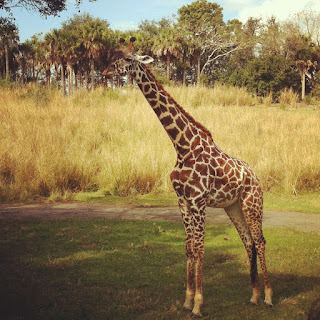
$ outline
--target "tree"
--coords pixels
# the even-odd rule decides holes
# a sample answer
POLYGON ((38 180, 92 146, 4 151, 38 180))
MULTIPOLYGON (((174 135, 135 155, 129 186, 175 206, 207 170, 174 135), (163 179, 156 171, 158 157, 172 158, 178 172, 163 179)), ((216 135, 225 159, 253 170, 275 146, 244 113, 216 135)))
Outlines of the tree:
POLYGON ((94 63, 105 46, 107 46, 109 42, 109 24, 107 21, 96 18, 95 19, 91 18, 80 30, 80 35, 78 41, 79 46, 83 48, 86 56, 90 62, 91 84, 91 90, 94 90, 94 82, 95 74, 94 76, 95 67, 94 63))
MULTIPOLYGON (((11 12, 11 9, 15 7, 22 7, 28 10, 38 11, 41 15, 45 16, 52 15, 58 15, 61 11, 65 10, 68 2, 68 0, 0 0, 0 9, 5 10, 8 12, 11 12)), ((82 0, 76 0, 76 4, 79 8, 79 6, 82 2, 82 0)), ((96 0, 88 0, 92 2, 96 0)))
POLYGON ((296 91, 298 91, 300 87, 300 77, 294 61, 290 59, 287 59, 280 55, 272 55, 261 58, 257 58, 251 61, 243 72, 242 79, 242 85, 245 85, 252 92, 260 96, 265 96, 271 92, 275 101, 277 100, 280 94, 280 91, 286 88, 292 88, 296 91))
POLYGON ((209 2, 206 0, 198 0, 188 5, 181 7, 178 11, 178 23, 180 28, 188 34, 188 43, 193 55, 195 61, 197 73, 197 83, 200 84, 200 77, 205 70, 212 67, 217 60, 225 56, 238 49, 238 44, 234 37, 230 36, 223 21, 222 8, 218 4, 209 2))
POLYGON ((262 27, 260 31, 259 39, 260 47, 260 54, 263 56, 278 55, 283 53, 284 41, 284 37, 281 26, 280 22, 277 21, 275 16, 271 16, 262 27))
POLYGON ((25 80, 27 80, 27 70, 28 64, 32 58, 32 49, 33 49, 31 44, 30 41, 26 41, 23 43, 19 44, 18 51, 17 55, 16 53, 16 58, 20 66, 21 70, 21 86, 24 86, 25 80))
POLYGON ((156 38, 154 39, 154 43, 152 49, 156 56, 161 57, 165 57, 166 61, 167 69, 166 73, 168 81, 170 77, 171 62, 172 58, 180 58, 182 49, 181 44, 179 41, 180 34, 173 22, 165 19, 162 19, 159 24, 159 31, 156 38))
POLYGON ((9 51, 10 47, 16 45, 19 38, 18 33, 18 29, 14 23, 9 19, 0 17, 0 38, 2 45, 4 49, 5 60, 6 80, 10 79, 9 58, 9 51))
POLYGON ((309 10, 307 11, 303 11, 295 15, 293 20, 287 22, 286 26, 291 26, 290 31, 291 36, 287 38, 290 45, 291 54, 295 60, 301 76, 302 90, 302 99, 304 98, 306 89, 314 90, 318 84, 318 81, 316 75, 319 70, 320 52, 320 13, 309 10))
POLYGON ((320 46, 320 12, 317 12, 313 10, 309 9, 310 10, 304 10, 296 14, 294 18, 297 25, 299 25, 301 31, 310 38, 312 42, 313 42, 318 46, 320 46))

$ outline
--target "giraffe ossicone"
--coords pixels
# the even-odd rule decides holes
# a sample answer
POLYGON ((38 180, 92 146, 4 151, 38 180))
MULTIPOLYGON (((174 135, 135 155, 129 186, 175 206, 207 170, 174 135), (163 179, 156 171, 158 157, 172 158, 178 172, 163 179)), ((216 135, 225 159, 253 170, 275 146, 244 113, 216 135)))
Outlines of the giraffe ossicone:
POLYGON ((259 179, 248 164, 225 153, 214 143, 211 133, 188 113, 170 96, 156 79, 146 64, 154 60, 148 56, 139 56, 132 51, 132 45, 135 39, 131 38, 128 46, 124 47, 124 41, 120 41, 119 47, 112 55, 107 73, 132 76, 161 123, 172 142, 177 154, 177 162, 170 176, 173 186, 178 198, 178 203, 184 223, 186 238, 187 272, 187 287, 184 308, 191 311, 195 315, 201 316, 201 306, 203 302, 202 275, 202 263, 204 255, 205 211, 207 206, 224 208, 237 230, 247 252, 250 264, 250 273, 253 293, 250 302, 257 305, 261 295, 257 267, 257 256, 259 260, 263 276, 265 291, 265 304, 272 306, 272 291, 267 270, 265 258, 265 240, 262 230, 263 202, 263 194, 259 179))

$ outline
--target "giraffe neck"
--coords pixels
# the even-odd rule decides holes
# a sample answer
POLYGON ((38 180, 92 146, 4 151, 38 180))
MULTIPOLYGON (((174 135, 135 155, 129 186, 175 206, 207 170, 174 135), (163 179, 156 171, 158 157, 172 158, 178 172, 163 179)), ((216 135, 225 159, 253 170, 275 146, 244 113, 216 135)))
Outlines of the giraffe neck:
POLYGON ((212 142, 212 137, 210 132, 203 126, 199 123, 195 121, 193 117, 186 112, 164 89, 151 72, 144 64, 138 64, 132 75, 146 99, 156 114, 171 140, 178 155, 178 159, 183 160, 189 155, 191 151, 195 149, 200 142, 200 139, 204 139, 212 142))

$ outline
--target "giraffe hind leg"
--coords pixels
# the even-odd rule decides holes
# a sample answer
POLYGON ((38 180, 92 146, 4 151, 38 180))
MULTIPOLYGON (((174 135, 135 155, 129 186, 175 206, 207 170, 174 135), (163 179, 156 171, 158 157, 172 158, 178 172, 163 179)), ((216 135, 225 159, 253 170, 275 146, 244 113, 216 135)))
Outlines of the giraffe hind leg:
POLYGON ((248 226, 246 221, 243 215, 239 202, 237 202, 232 205, 224 209, 236 228, 241 239, 247 252, 249 260, 250 266, 250 273, 252 288, 252 292, 253 290, 252 296, 250 300, 251 303, 257 305, 259 298, 261 294, 258 274, 257 267, 257 253, 255 247, 255 245, 248 226))
POLYGON ((267 270, 265 255, 265 249, 266 241, 263 235, 262 226, 262 217, 263 213, 262 204, 262 196, 255 205, 247 205, 245 196, 243 201, 241 201, 241 208, 245 219, 250 230, 250 233, 254 242, 255 249, 259 258, 261 268, 264 282, 265 294, 265 299, 264 301, 267 306, 272 306, 272 290, 267 270))

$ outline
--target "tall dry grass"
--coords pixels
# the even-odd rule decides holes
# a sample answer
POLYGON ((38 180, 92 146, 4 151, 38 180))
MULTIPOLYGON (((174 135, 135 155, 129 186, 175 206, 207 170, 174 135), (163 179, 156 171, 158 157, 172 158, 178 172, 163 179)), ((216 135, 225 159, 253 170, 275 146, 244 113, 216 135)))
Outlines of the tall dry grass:
MULTIPOLYGON (((1 89, 0 94, 0 196, 2 201, 34 199, 40 196, 55 197, 78 191, 103 190, 107 193, 124 195, 156 191, 163 192, 172 191, 169 176, 176 159, 174 150, 160 123, 138 89, 132 88, 121 90, 109 90, 97 89, 94 93, 79 92, 69 98, 63 97, 58 93, 30 88, 18 91, 1 89)), ((173 87, 167 89, 185 109, 212 131, 215 142, 225 151, 248 162, 259 175, 266 190, 273 188, 283 191, 319 189, 320 173, 320 110, 315 110, 269 107, 264 106, 244 107, 258 102, 244 91, 222 87, 218 89, 173 87)))

